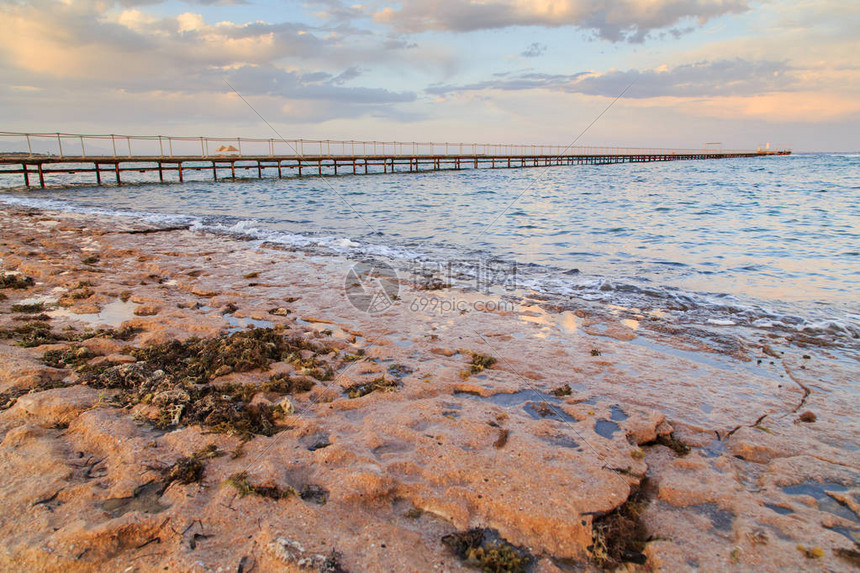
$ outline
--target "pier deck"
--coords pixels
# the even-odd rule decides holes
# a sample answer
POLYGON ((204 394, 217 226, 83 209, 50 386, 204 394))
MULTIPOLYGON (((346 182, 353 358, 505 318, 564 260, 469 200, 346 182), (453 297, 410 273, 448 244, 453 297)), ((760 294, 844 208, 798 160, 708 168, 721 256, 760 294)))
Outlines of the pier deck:
POLYGON ((184 182, 189 173, 200 173, 213 180, 222 179, 337 175, 473 169, 504 169, 578 165, 595 165, 665 161, 747 158, 788 154, 772 151, 609 148, 515 145, 310 140, 253 140, 237 138, 172 138, 164 136, 88 136, 73 134, 32 134, 0 132, 0 143, 13 137, 25 142, 27 151, 0 153, 0 186, 19 185, 44 188, 54 185, 94 184, 98 185, 142 182, 139 175, 129 178, 129 174, 147 174, 146 182, 184 182), (199 145, 200 152, 175 154, 174 148, 190 144, 199 145), (217 151, 209 152, 213 144, 231 142, 239 145, 221 146, 217 151), (110 142, 113 154, 104 154, 104 142, 110 142), (145 147, 157 146, 158 154, 147 154, 145 147), (46 140, 56 146, 44 152, 46 140), (73 181, 57 176, 77 175, 73 181), (305 154, 307 147, 319 152, 305 154))

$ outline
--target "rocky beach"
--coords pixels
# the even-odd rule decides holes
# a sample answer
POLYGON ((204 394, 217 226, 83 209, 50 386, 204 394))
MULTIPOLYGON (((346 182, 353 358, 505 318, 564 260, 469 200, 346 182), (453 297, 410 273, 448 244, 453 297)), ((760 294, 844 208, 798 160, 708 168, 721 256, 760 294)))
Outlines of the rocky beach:
POLYGON ((860 565, 860 458, 857 407, 857 339, 817 336, 797 330, 746 331, 718 324, 698 328, 675 323, 665 311, 551 301, 530 291, 491 296, 404 276, 389 307, 370 314, 350 303, 348 274, 355 261, 178 228, 160 228, 107 217, 6 206, 0 212, 0 454, 4 478, 0 484, 0 569, 11 571, 321 571, 755 571, 851 571, 860 565))

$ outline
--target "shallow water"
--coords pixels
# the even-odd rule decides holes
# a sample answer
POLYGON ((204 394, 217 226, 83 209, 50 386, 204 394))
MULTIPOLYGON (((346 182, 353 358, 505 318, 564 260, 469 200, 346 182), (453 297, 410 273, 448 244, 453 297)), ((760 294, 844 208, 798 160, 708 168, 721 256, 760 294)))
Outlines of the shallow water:
POLYGON ((490 170, 320 178, 190 182, 170 185, 144 184, 115 187, 81 187, 43 191, 12 190, 0 193, 0 202, 132 216, 166 224, 188 224, 201 229, 318 251, 385 258, 397 268, 438 271, 459 286, 498 286, 533 289, 548 294, 647 309, 667 308, 702 324, 719 327, 739 324, 767 328, 771 325, 829 329, 853 339, 860 333, 860 155, 834 154, 728 160, 510 170, 490 170))

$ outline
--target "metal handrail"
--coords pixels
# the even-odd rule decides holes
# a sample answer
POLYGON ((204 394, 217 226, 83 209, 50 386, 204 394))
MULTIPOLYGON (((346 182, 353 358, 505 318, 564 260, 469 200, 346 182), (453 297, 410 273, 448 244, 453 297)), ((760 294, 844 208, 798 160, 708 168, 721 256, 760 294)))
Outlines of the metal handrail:
POLYGON ((546 144, 517 144, 378 141, 362 140, 291 139, 227 137, 153 136, 111 134, 43 133, 8 132, 0 131, 0 140, 17 139, 22 149, 18 153, 26 153, 31 157, 39 155, 79 158, 108 157, 114 158, 193 157, 207 158, 234 157, 244 158, 321 156, 330 157, 384 156, 391 157, 444 156, 448 157, 469 156, 507 157, 665 155, 716 155, 757 153, 752 150, 723 150, 709 146, 701 148, 653 148, 574 146, 546 144))

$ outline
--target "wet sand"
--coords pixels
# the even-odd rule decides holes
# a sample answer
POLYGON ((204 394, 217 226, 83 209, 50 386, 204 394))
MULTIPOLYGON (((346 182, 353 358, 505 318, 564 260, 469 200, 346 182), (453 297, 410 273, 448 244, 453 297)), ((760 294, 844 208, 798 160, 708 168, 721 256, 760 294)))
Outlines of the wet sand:
POLYGON ((5 478, 0 485, 0 568, 7 570, 83 571, 459 571, 481 566, 500 571, 664 570, 845 571, 857 568, 860 500, 856 350, 817 345, 795 337, 740 338, 732 330, 682 328, 657 311, 549 305, 521 292, 510 309, 498 298, 447 289, 425 291, 405 280, 392 307, 368 315, 351 305, 342 286, 353 261, 286 251, 184 230, 152 231, 116 220, 10 208, 0 213, 0 267, 21 283, 0 290, 0 456, 5 478), (421 297, 449 304, 415 310, 421 297))

